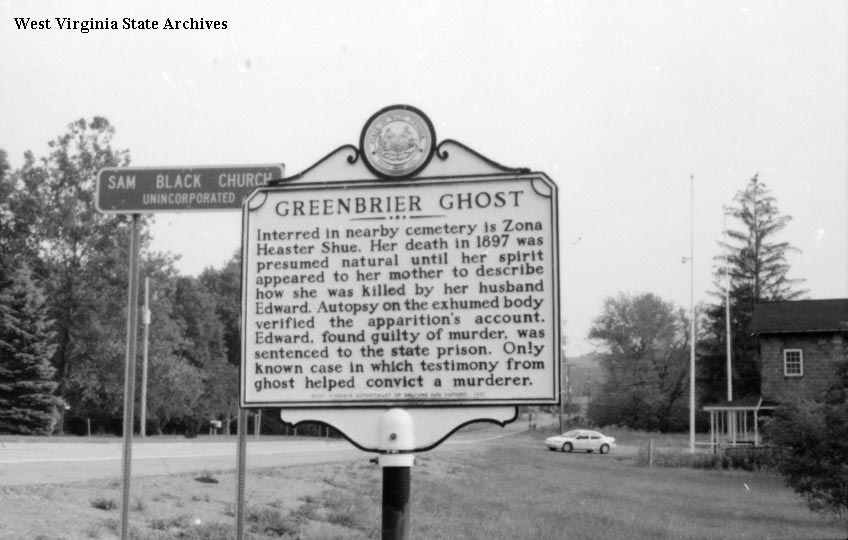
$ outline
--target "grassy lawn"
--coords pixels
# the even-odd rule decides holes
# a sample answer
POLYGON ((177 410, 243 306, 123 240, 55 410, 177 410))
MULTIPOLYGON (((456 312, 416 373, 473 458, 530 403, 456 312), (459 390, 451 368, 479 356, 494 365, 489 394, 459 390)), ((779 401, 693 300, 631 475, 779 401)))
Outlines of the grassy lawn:
MULTIPOLYGON (((633 454, 568 454, 548 451, 541 443, 545 433, 539 432, 510 436, 477 448, 466 446, 420 454, 412 471, 411 540, 544 540, 690 539, 825 540, 845 539, 845 527, 809 512, 802 499, 783 486, 779 477, 759 472, 636 466, 633 454)), ((381 470, 367 461, 248 471, 246 524, 248 539, 359 540, 380 538, 381 470)), ((221 540, 233 538, 235 483, 234 473, 211 471, 205 474, 142 478, 134 482, 131 512, 133 540, 221 540)), ((107 481, 51 486, 0 487, 0 540, 117 539, 121 484, 107 481)), ((623 443, 639 443, 622 432, 623 443)))
POLYGON ((505 446, 472 455, 458 455, 453 458, 456 482, 432 482, 425 477, 414 484, 413 528, 420 534, 414 538, 465 539, 637 539, 842 539, 846 536, 844 527, 809 512, 802 499, 784 487, 780 479, 768 473, 677 468, 651 468, 634 466, 632 457, 589 454, 566 454, 544 450, 540 438, 524 436, 505 446))

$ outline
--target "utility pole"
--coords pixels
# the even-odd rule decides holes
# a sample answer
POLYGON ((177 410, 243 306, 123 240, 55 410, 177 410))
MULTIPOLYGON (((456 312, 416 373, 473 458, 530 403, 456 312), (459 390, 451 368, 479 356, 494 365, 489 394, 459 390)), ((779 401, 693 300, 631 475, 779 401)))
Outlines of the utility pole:
POLYGON ((147 391, 148 350, 149 338, 149 329, 151 322, 151 312, 149 308, 149 278, 146 277, 144 283, 144 307, 142 323, 144 328, 143 335, 143 348, 142 371, 141 384, 140 407, 140 437, 146 437, 146 413, 147 391))
MULTIPOLYGON (((571 405, 572 401, 570 369, 573 364, 564 363, 566 377, 565 382, 567 397, 568 412, 569 420, 571 415, 571 405)), ((565 431, 564 426, 564 418, 565 400, 562 399, 562 393, 561 391, 560 396, 559 432, 561 433, 565 431)), ((562 359, 565 359, 564 355, 562 359)))
MULTIPOLYGON (((732 381, 732 346, 731 323, 730 290, 729 263, 730 254, 726 252, 725 259, 725 301, 726 331, 726 366, 727 388, 727 399, 729 405, 733 400, 732 381)), ((736 419, 734 411, 727 410, 727 434, 733 445, 735 446, 736 419)), ((725 252, 729 247, 727 243, 727 230, 726 221, 728 208, 723 206, 724 220, 723 234, 725 246, 725 252)))
POLYGON ((689 439, 690 453, 695 453, 695 409, 696 405, 695 392, 696 377, 695 372, 695 319, 694 296, 694 175, 690 175, 690 252, 689 256, 690 270, 690 397, 689 395, 690 415, 689 419, 690 425, 690 435, 689 439))
MULTIPOLYGON (((730 300, 729 260, 730 256, 727 252, 725 255, 725 287, 726 343, 726 365, 727 387, 727 401, 731 403, 733 399, 732 384, 732 349, 730 300)), ((724 221, 723 234, 726 251, 728 247, 727 242, 727 231, 726 220, 728 211, 727 207, 723 207, 724 213, 724 221)))

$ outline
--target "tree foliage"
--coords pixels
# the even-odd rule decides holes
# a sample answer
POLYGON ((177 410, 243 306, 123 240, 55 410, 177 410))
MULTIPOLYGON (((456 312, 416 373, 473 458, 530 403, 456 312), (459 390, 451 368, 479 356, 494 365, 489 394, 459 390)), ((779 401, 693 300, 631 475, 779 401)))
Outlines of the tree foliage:
MULTIPOLYGON (((50 331, 38 332, 40 352, 51 360, 42 374, 70 408, 67 415, 73 421, 89 419, 102 429, 105 425, 116 428, 124 404, 128 270, 131 226, 129 216, 102 214, 95 207, 96 176, 101 168, 129 165, 129 151, 113 149, 114 128, 106 118, 72 121, 66 132, 49 142, 46 156, 38 158, 28 151, 20 168, 12 171, 5 152, 0 149, 0 287, 0 302, 5 324, 16 331, 22 329, 20 307, 14 304, 8 284, 18 268, 32 268, 27 277, 17 276, 19 287, 34 299, 43 291, 43 317, 51 322, 50 331)), ((141 277, 150 277, 152 286, 148 394, 149 421, 161 432, 233 414, 237 408, 239 350, 240 270, 238 255, 222 270, 207 269, 201 278, 180 276, 174 267, 175 255, 149 252, 148 218, 141 218, 141 277)), ((141 345, 136 367, 138 392, 141 380, 141 345)), ((12 368, 4 355, 3 369, 12 368)), ((15 380, 26 380, 17 374, 15 380)))
POLYGON ((103 409, 104 414, 111 414, 120 409, 121 386, 105 388, 105 384, 121 381, 119 347, 126 294, 126 265, 129 233, 127 218, 100 214, 94 206, 96 174, 102 167, 127 165, 129 152, 113 150, 110 144, 115 130, 105 118, 96 117, 90 121, 80 119, 68 125, 68 131, 49 143, 49 154, 38 161, 29 151, 25 155, 25 163, 19 173, 19 190, 28 193, 36 221, 31 231, 39 252, 38 272, 45 285, 52 317, 56 322, 56 352, 53 359, 61 384, 61 391, 76 412, 90 413, 89 404, 103 409))
POLYGON ((56 411, 61 402, 53 394, 57 385, 53 380, 54 370, 49 362, 54 348, 44 303, 44 297, 33 281, 28 267, 22 266, 0 285, 0 433, 49 434, 52 430, 57 417, 56 411))
POLYGON ((731 318, 731 348, 733 397, 738 398, 759 394, 760 372, 755 338, 749 330, 755 304, 766 300, 791 300, 804 296, 807 292, 796 288, 803 280, 790 278, 787 254, 799 251, 784 241, 778 241, 777 237, 791 220, 791 216, 780 213, 776 199, 764 183, 755 175, 742 190, 738 191, 731 205, 726 210, 728 216, 737 222, 726 230, 726 238, 719 242, 723 254, 715 258, 714 277, 716 303, 709 306, 706 311, 708 323, 707 334, 703 347, 701 379, 703 383, 702 394, 708 403, 726 399, 726 346, 727 342, 725 297, 729 295, 731 318))
POLYGON ((688 387, 689 364, 688 359, 688 322, 683 311, 651 293, 645 293, 635 296, 622 294, 605 299, 601 315, 595 320, 588 337, 601 341, 606 350, 601 360, 605 373, 605 379, 599 392, 594 395, 588 413, 591 419, 599 425, 615 424, 640 429, 668 431, 685 427, 688 418, 686 394, 688 387))
POLYGON ((778 463, 778 469, 788 485, 806 498, 811 510, 830 513, 840 516, 848 529, 848 466, 845 461, 848 454, 848 360, 840 366, 840 376, 821 401, 805 399, 792 399, 781 404, 775 412, 774 418, 767 424, 766 433, 770 441, 781 451, 778 463))

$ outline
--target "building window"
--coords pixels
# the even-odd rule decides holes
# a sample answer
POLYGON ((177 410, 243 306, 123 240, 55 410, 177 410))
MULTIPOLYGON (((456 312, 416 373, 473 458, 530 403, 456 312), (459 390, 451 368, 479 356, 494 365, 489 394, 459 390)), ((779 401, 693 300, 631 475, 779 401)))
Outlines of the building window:
POLYGON ((803 375, 803 355, 801 349, 786 349, 784 352, 784 376, 791 377, 799 377, 803 375))

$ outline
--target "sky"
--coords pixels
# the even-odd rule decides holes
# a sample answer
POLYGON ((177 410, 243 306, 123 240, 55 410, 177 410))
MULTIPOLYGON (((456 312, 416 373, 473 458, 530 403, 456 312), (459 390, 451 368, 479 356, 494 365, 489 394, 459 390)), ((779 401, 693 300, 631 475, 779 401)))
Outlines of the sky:
MULTIPOLYGON (((284 163, 289 176, 304 170, 340 145, 356 143, 365 120, 385 106, 401 103, 418 107, 433 121, 438 139, 455 139, 500 164, 546 172, 559 186, 561 286, 567 355, 586 354, 599 346, 586 337, 607 296, 651 292, 688 310, 691 301, 709 301, 723 226, 723 209, 756 173, 792 220, 778 238, 801 250, 789 255, 790 277, 805 279, 810 298, 848 297, 848 42, 848 4, 836 1, 481 1, 295 1, 77 2, 0 0, 0 143, 14 168, 21 166, 25 150, 45 156, 48 143, 76 119, 104 115, 117 128, 113 147, 130 151, 133 166, 214 165, 284 163), (79 31, 58 28, 62 19, 156 20, 160 29, 79 31), (222 30, 163 30, 166 18, 185 20, 227 21, 222 30), (15 17, 51 20, 50 29, 17 29, 15 17), (694 264, 685 262, 693 248, 694 264)), ((156 214, 152 249, 181 256, 176 267, 187 276, 224 265, 241 246, 241 215, 237 212, 156 214)))

